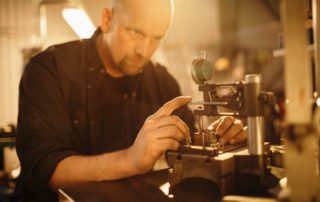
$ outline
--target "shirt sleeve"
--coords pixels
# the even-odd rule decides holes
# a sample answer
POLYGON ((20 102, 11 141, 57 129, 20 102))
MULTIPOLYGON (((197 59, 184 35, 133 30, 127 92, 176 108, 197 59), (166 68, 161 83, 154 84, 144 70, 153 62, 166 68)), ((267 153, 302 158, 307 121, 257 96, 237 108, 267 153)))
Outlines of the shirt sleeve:
POLYGON ((21 175, 24 186, 36 193, 46 187, 59 161, 69 156, 79 154, 73 150, 72 142, 72 138, 75 132, 68 114, 65 102, 59 82, 59 76, 56 70, 53 56, 47 53, 43 53, 31 60, 26 67, 20 82, 19 101, 18 125, 16 147, 22 170, 21 175))

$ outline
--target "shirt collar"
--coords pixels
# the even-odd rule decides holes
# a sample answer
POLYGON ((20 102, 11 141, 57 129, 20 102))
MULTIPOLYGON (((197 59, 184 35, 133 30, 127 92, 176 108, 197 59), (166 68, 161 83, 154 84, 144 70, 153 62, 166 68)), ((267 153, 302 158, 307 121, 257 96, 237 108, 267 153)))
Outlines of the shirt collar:
POLYGON ((90 40, 89 55, 91 66, 92 64, 94 68, 97 69, 101 68, 104 69, 104 66, 101 58, 98 52, 96 44, 98 42, 96 42, 98 37, 102 32, 101 28, 99 27, 98 27, 92 36, 89 40, 90 40))

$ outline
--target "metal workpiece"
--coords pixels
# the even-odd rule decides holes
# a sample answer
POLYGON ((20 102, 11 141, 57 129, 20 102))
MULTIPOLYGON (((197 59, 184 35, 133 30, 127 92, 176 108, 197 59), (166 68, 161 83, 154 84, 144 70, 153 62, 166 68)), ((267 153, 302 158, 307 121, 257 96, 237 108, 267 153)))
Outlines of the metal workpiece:
POLYGON ((233 194, 238 190, 246 189, 246 191, 250 191, 250 189, 259 190, 265 188, 267 181, 264 179, 269 175, 268 172, 267 165, 272 154, 270 151, 270 146, 265 145, 265 149, 266 151, 264 155, 250 155, 244 144, 240 145, 226 145, 222 150, 220 149, 210 147, 206 147, 205 150, 200 146, 193 146, 187 147, 183 146, 177 151, 167 151, 167 160, 168 164, 171 168, 169 171, 169 181, 172 188, 187 179, 194 178, 192 179, 199 178, 208 180, 218 185, 220 196, 224 196, 227 194, 233 194))
POLYGON ((172 188, 176 185, 182 182, 187 179, 194 178, 199 178, 208 180, 216 184, 219 189, 219 193, 215 193, 219 196, 223 196, 234 192, 234 184, 233 186, 234 178, 234 154, 241 151, 241 152, 246 149, 241 145, 229 145, 220 153, 218 149, 210 147, 206 147, 204 151, 201 146, 196 146, 186 147, 182 146, 178 152, 174 151, 167 151, 167 159, 168 163, 171 168, 169 171, 169 181, 172 188))

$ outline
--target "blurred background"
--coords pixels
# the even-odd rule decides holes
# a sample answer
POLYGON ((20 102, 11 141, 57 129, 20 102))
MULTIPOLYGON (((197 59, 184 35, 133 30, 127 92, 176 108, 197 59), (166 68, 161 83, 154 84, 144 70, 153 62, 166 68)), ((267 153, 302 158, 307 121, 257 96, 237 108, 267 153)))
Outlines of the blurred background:
MULTIPOLYGON (((192 80, 190 72, 192 59, 200 55, 200 50, 206 50, 208 59, 212 62, 214 70, 213 82, 227 82, 241 80, 248 73, 259 73, 263 75, 266 90, 273 91, 277 95, 283 95, 283 60, 280 52, 275 50, 282 47, 281 36, 282 31, 279 8, 279 0, 175 0, 175 12, 173 23, 165 40, 154 56, 154 59, 167 66, 169 71, 178 79, 183 95, 192 95, 194 100, 201 99, 201 95, 198 91, 198 87, 192 80)), ((108 6, 111 1, 105 0, 76 0, 72 1, 54 0, 0 0, 0 122, 3 134, 14 134, 14 128, 16 124, 18 109, 18 91, 19 81, 25 64, 32 55, 46 48, 51 45, 81 38, 88 38, 98 25, 102 8, 108 6), (84 31, 77 33, 72 26, 83 15, 88 17, 88 24, 84 23, 85 19, 81 20, 84 31)), ((10 145, 10 140, 4 150, 4 157, 1 161, 2 169, 14 175, 13 170, 18 169, 19 163, 15 156, 14 143, 10 145)))
MULTIPOLYGON (((281 60, 272 56, 272 51, 278 47, 278 36, 281 32, 279 6, 279 0, 175 0, 175 16, 167 37, 159 50, 155 55, 155 59, 167 66, 169 71, 179 80, 183 94, 197 95, 197 87, 191 79, 190 68, 192 59, 199 55, 201 50, 207 51, 207 58, 214 64, 215 74, 213 79, 217 82, 233 81, 241 79, 245 73, 268 73, 264 76, 267 90, 281 89, 282 79, 278 66, 281 66, 281 60)), ((8 122, 16 124, 18 105, 18 89, 19 81, 24 65, 32 54, 53 44, 80 39, 63 17, 62 13, 63 9, 81 6, 89 17, 95 27, 99 26, 99 21, 102 8, 109 5, 109 0, 77 0, 73 1, 51 0, 42 1, 38 0, 0 0, 0 123, 8 122)))

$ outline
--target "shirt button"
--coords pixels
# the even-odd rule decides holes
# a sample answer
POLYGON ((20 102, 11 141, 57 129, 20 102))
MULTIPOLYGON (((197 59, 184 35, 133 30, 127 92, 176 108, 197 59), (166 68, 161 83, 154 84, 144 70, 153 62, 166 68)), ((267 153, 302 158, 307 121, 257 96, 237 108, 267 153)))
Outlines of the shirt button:
POLYGON ((91 125, 95 125, 95 121, 91 121, 90 123, 91 125))
POLYGON ((79 124, 79 120, 78 119, 74 119, 73 121, 74 125, 78 125, 79 124))
POLYGON ((132 92, 132 97, 134 97, 134 99, 137 95, 137 93, 136 92, 132 92))
POLYGON ((92 87, 90 84, 86 87, 89 89, 92 87))
POLYGON ((94 69, 94 67, 91 67, 88 69, 92 72, 94 69))
POLYGON ((124 100, 128 99, 128 94, 124 94, 123 97, 124 100))
POLYGON ((105 70, 101 68, 100 71, 101 74, 105 74, 105 70))

